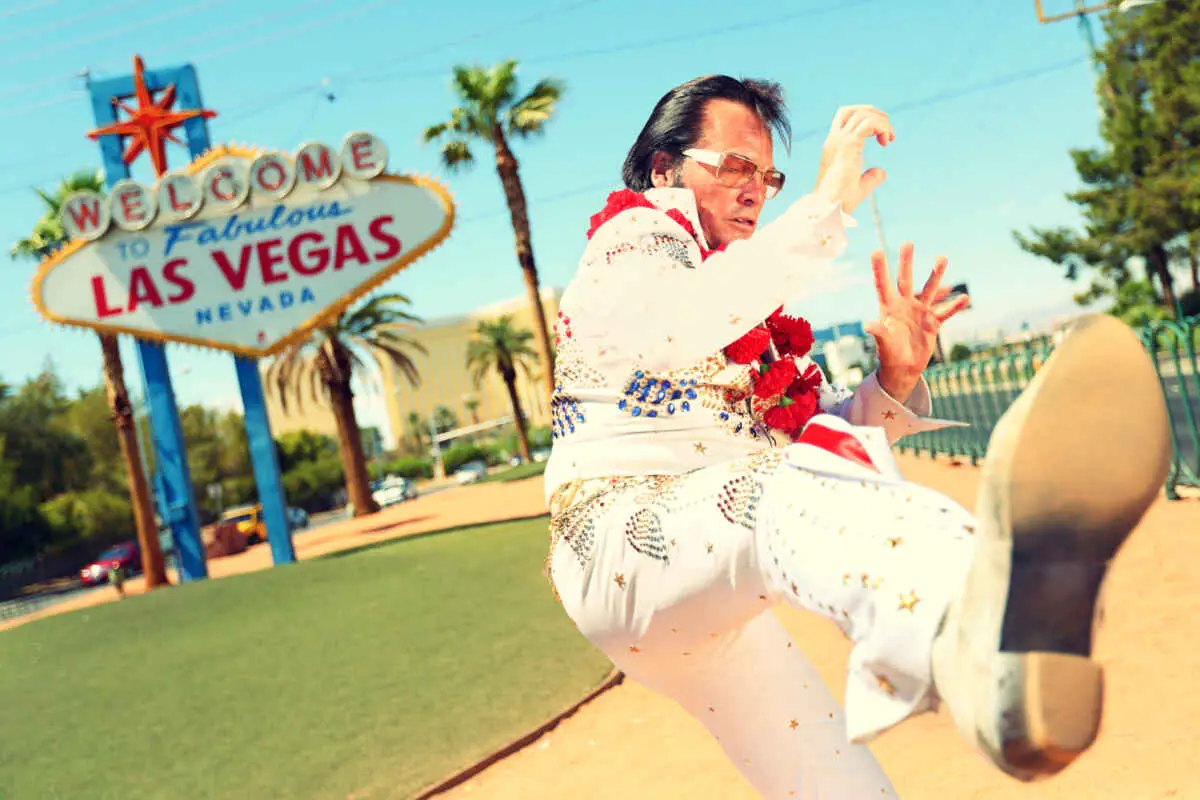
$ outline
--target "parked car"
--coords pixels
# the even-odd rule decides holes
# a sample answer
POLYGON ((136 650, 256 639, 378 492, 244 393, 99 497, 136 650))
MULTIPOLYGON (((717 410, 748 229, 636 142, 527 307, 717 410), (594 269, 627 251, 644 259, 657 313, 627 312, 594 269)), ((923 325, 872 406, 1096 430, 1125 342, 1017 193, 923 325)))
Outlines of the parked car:
POLYGON ((381 508, 416 498, 418 494, 415 485, 410 479, 399 476, 390 476, 379 482, 378 488, 373 492, 372 497, 381 508))
POLYGON ((464 464, 453 474, 458 483, 464 485, 476 482, 486 476, 487 472, 486 462, 480 460, 475 460, 464 464))
POLYGON ((135 541, 130 541, 117 544, 103 551, 97 558, 80 570, 80 580, 84 586, 93 586, 107 582, 109 578, 109 572, 114 566, 119 564, 128 576, 140 571, 141 563, 140 549, 135 541))
POLYGON ((246 535, 248 544, 254 544, 267 540, 266 529, 261 504, 254 504, 226 509, 221 516, 221 524, 234 523, 238 531, 246 535))

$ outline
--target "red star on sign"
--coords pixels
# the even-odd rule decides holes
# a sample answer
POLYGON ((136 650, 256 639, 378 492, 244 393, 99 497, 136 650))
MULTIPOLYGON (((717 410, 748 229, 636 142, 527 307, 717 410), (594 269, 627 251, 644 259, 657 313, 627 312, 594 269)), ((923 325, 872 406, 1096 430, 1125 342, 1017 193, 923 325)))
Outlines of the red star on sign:
POLYGON ((132 163, 144 150, 148 150, 156 175, 161 175, 166 172, 165 143, 168 139, 179 144, 185 144, 172 133, 172 129, 193 118, 209 119, 216 116, 216 112, 204 109, 196 109, 177 111, 170 110, 176 100, 174 84, 168 85, 160 94, 157 100, 153 99, 145 84, 143 62, 140 56, 134 56, 134 82, 137 107, 133 108, 114 98, 114 104, 127 113, 130 117, 88 132, 88 137, 95 140, 104 135, 131 137, 122 158, 126 164, 132 163))

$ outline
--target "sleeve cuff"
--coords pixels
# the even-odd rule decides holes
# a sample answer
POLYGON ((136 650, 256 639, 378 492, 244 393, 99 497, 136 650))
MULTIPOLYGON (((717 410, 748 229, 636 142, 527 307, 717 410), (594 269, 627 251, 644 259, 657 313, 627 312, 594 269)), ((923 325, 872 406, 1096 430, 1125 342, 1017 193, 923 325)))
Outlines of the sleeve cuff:
POLYGON ((907 403, 902 403, 887 393, 879 383, 877 373, 871 373, 855 391, 848 421, 852 424, 879 427, 883 428, 890 443, 894 443, 906 436, 921 432, 953 427, 969 427, 968 423, 932 418, 932 401, 928 385, 922 376, 907 403))

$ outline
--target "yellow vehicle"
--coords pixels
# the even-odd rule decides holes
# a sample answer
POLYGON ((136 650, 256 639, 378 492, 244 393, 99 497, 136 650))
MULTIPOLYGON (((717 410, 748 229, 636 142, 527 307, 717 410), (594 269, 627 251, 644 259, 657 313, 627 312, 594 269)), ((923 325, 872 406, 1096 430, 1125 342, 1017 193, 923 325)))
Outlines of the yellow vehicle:
POLYGON ((235 524, 239 532, 246 534, 248 544, 254 544, 266 540, 266 528, 261 504, 255 504, 226 509, 221 516, 221 524, 235 524))

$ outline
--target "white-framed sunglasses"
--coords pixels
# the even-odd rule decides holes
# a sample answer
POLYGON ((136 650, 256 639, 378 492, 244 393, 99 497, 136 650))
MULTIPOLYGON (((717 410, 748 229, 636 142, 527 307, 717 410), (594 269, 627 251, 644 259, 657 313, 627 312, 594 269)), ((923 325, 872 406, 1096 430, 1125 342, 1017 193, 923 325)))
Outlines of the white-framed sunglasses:
POLYGON ((754 161, 737 153, 712 151, 703 149, 692 148, 683 151, 682 155, 703 164, 713 167, 718 181, 732 188, 741 188, 761 173, 763 179, 766 200, 773 199, 781 192, 785 182, 785 174, 775 169, 760 169, 754 161))

